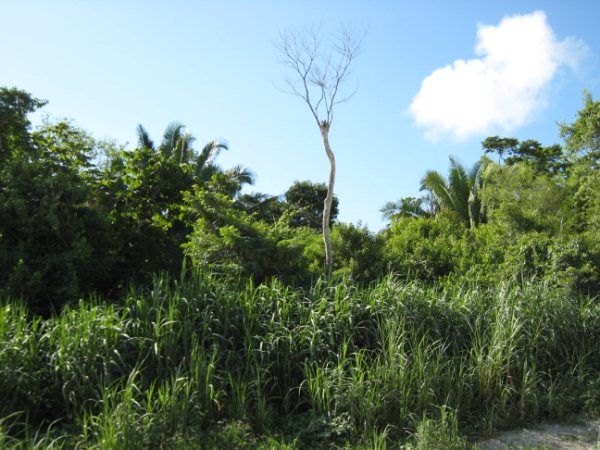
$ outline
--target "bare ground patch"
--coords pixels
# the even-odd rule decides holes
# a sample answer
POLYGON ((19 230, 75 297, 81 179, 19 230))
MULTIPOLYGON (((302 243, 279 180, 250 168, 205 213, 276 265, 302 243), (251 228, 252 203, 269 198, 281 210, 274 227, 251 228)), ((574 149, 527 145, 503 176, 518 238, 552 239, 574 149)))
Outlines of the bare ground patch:
POLYGON ((541 424, 534 427, 508 431, 499 433, 493 437, 483 440, 476 444, 475 448, 479 450, 515 450, 519 449, 526 450, 600 450, 600 419, 574 424, 541 424))

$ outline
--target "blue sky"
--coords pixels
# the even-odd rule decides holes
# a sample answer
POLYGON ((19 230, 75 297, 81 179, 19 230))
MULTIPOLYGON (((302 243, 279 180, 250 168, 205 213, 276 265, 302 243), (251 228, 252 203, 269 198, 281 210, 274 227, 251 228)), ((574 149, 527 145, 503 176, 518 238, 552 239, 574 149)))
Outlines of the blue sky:
POLYGON ((343 25, 367 34, 360 56, 356 59, 350 83, 359 89, 349 102, 338 105, 330 139, 338 164, 336 192, 340 200, 340 220, 355 223, 361 221, 375 231, 386 225, 378 211, 385 202, 407 196, 419 196, 419 180, 429 168, 446 172, 450 154, 469 166, 482 155, 480 142, 489 134, 536 139, 547 145, 560 142, 556 122, 571 121, 582 104, 583 88, 600 97, 600 1, 553 1, 311 1, 131 1, 103 0, 55 1, 3 0, 0 15, 0 86, 16 86, 50 102, 43 110, 55 118, 67 117, 96 137, 135 144, 135 127, 141 122, 157 141, 170 121, 182 121, 198 141, 198 146, 213 139, 225 139, 231 148, 217 160, 226 168, 239 163, 255 171, 258 180, 252 190, 280 195, 296 180, 327 181, 328 164, 314 119, 300 99, 279 92, 286 74, 273 43, 283 30, 319 25, 324 43, 343 25))

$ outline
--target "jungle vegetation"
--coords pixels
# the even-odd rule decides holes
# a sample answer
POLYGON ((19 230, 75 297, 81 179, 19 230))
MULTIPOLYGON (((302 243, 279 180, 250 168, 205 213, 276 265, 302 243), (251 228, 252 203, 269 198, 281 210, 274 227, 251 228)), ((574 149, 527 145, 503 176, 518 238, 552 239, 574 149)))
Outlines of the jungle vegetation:
POLYGON ((363 226, 337 221, 338 199, 331 203, 332 273, 327 272, 321 229, 327 185, 298 180, 283 194, 247 193, 255 175, 246 167, 220 167, 217 156, 228 147, 219 141, 198 144, 184 125, 173 121, 156 142, 140 124, 134 148, 97 140, 69 120, 49 121, 32 128, 29 115, 47 103, 17 88, 0 88, 0 448, 207 448, 398 448, 439 449, 467 448, 470 439, 514 424, 600 413, 600 104, 588 92, 573 122, 559 125, 563 143, 546 147, 537 141, 495 136, 483 140, 481 159, 470 168, 451 155, 448 173, 426 171, 421 181, 422 196, 390 201, 381 209, 390 222, 377 234, 363 226))

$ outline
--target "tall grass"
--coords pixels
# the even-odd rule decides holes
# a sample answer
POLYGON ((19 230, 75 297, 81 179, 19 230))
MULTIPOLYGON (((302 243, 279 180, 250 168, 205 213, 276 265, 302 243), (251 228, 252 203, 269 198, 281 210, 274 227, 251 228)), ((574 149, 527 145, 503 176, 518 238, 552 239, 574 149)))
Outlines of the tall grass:
POLYGON ((443 434, 450 448, 461 448, 466 444, 460 434, 483 433, 521 421, 563 417, 580 411, 600 411, 600 305, 593 299, 568 297, 542 284, 499 283, 495 288, 450 284, 436 288, 389 277, 367 288, 358 288, 344 279, 320 280, 310 290, 292 289, 275 280, 267 284, 220 279, 214 275, 190 271, 179 280, 158 276, 148 289, 131 289, 118 306, 95 299, 80 302, 46 321, 30 316, 25 307, 9 300, 0 307, 0 417, 6 417, 0 430, 0 442, 33 447, 42 437, 56 447, 101 448, 299 448, 319 447, 394 448, 405 442, 422 449, 443 434))

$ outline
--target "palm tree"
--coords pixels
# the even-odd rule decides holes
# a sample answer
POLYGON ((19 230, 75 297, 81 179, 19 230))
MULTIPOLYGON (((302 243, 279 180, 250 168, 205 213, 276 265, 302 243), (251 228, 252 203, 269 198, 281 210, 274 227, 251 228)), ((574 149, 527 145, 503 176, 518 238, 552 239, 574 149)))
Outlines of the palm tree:
MULTIPOLYGON (((208 181, 213 174, 222 172, 221 167, 216 164, 215 161, 221 150, 228 149, 227 145, 223 142, 215 141, 208 142, 194 159, 194 176, 199 183, 204 183, 208 181)), ((248 182, 253 185, 253 180, 248 182)))
POLYGON ((481 210, 480 191, 483 186, 483 179, 482 174, 489 161, 489 158, 481 158, 469 171, 454 158, 450 157, 450 167, 448 179, 436 171, 427 171, 421 182, 421 190, 429 191, 434 199, 434 210, 441 211, 449 211, 457 215, 467 226, 472 228, 483 221, 481 210))
MULTIPOLYGON (((167 158, 172 158, 179 164, 189 163, 193 160, 200 160, 202 166, 216 156, 215 150, 219 150, 223 148, 228 149, 225 144, 214 141, 210 142, 203 150, 200 155, 196 155, 192 145, 196 139, 189 133, 185 132, 185 126, 179 122, 171 122, 165 130, 161 143, 158 148, 158 151, 167 158)), ((148 132, 140 123, 137 128, 138 140, 138 145, 143 148, 147 148, 153 150, 157 150, 154 143, 150 138, 148 132)))
POLYGON ((238 184, 241 189, 242 184, 254 184, 254 175, 249 169, 237 166, 225 171, 214 162, 221 150, 228 149, 227 144, 216 140, 207 143, 199 153, 194 150, 192 145, 196 139, 189 133, 185 132, 185 126, 179 122, 171 122, 165 130, 160 146, 156 149, 154 142, 150 139, 149 134, 141 124, 137 126, 138 146, 160 152, 166 159, 172 159, 179 165, 187 164, 191 166, 195 182, 199 184, 205 184, 215 173, 223 173, 230 177, 231 181, 238 184))
POLYGON ((154 142, 151 140, 147 131, 141 124, 138 124, 136 131, 138 136, 138 146, 141 148, 155 149, 154 142))
POLYGON ((429 215, 429 212, 423 207, 423 203, 427 199, 423 198, 405 197, 395 202, 391 201, 387 202, 380 210, 384 218, 390 220, 395 217, 424 217, 429 215))

